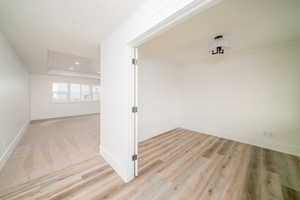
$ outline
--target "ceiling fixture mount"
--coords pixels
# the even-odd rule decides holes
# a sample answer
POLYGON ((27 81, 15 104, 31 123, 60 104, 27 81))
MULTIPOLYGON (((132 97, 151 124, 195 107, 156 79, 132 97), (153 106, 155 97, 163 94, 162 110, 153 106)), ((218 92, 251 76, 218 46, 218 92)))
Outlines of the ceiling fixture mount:
POLYGON ((209 51, 212 55, 223 54, 224 54, 225 50, 224 50, 227 46, 228 48, 228 42, 225 40, 224 39, 223 35, 219 34, 221 35, 216 35, 213 39, 212 43, 210 44, 209 51))

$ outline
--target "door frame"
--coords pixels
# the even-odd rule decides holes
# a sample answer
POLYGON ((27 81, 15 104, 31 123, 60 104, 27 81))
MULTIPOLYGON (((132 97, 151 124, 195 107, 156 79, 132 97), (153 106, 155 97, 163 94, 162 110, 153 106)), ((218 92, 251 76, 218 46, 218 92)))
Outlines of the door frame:
MULTIPOLYGON (((146 42, 167 31, 178 24, 183 22, 189 19, 195 15, 203 12, 213 6, 218 4, 224 0, 196 0, 189 5, 183 8, 178 11, 147 31, 143 33, 138 35, 132 40, 127 43, 129 48, 131 48, 132 55, 132 59, 138 59, 138 47, 146 42)), ((133 65, 132 75, 133 79, 132 81, 133 93, 133 107, 139 108, 138 101, 138 62, 133 65)), ((138 156, 138 118, 139 116, 137 111, 136 113, 133 113, 133 132, 132 137, 133 135, 134 154, 138 156)), ((138 159, 134 161, 134 175, 138 177, 138 159)))
POLYGON ((134 142, 134 157, 135 155, 137 156, 134 160, 134 176, 138 176, 138 142, 138 107, 138 65, 138 48, 132 48, 132 52, 133 56, 132 55, 133 61, 132 59, 133 73, 133 78, 134 86, 133 90, 134 94, 133 101, 133 108, 137 108, 136 113, 135 111, 131 111, 133 112, 133 121, 134 142))

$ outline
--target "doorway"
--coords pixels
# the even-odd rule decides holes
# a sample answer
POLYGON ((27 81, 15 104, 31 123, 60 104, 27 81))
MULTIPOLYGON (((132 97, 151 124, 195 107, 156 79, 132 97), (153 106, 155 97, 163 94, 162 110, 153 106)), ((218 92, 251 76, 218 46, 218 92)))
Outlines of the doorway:
MULTIPOLYGON (((282 88, 288 84, 292 85, 293 75, 297 73, 293 60, 297 63, 297 57, 295 53, 299 47, 299 39, 287 30, 292 30, 296 27, 291 21, 298 15, 293 6, 294 2, 285 3, 278 1, 272 5, 275 11, 285 8, 281 15, 282 21, 275 24, 276 12, 265 12, 269 9, 267 5, 261 5, 259 1, 246 2, 248 7, 256 11, 261 20, 256 22, 249 10, 245 10, 245 2, 239 2, 235 0, 229 0, 221 3, 198 15, 193 16, 188 20, 149 40, 139 45, 138 76, 138 95, 139 102, 138 141, 143 144, 161 134, 173 129, 180 127, 199 132, 207 133, 224 138, 258 145, 270 148, 274 148, 272 141, 277 144, 283 143, 297 145, 295 142, 279 134, 281 128, 296 125, 296 118, 292 117, 294 110, 285 105, 293 104, 286 98, 282 99, 285 103, 273 98, 271 94, 276 94, 282 89, 282 94, 290 88, 282 88), (216 49, 213 54, 209 46, 214 40, 222 38, 228 42, 224 47, 224 51, 216 49), (278 121, 274 112, 279 113, 283 110, 288 111, 293 122, 278 121), (278 128, 278 135, 276 136, 269 132, 265 133, 261 129, 265 130, 278 128), (214 14, 223 13, 222 21, 214 14), (257 31, 253 33, 249 32, 250 24, 252 29, 257 31), (279 74, 285 74, 284 81, 279 74), (271 128, 270 124, 278 124, 271 128), (261 30, 268 34, 262 34, 261 30), (270 116, 267 119, 263 116, 270 116)), ((143 158, 140 147, 139 152, 139 162, 143 162, 143 158)), ((291 92, 288 96, 293 96, 297 91, 291 92)), ((293 133, 289 133, 292 139, 293 133)), ((285 148, 280 151, 287 151, 285 148)))

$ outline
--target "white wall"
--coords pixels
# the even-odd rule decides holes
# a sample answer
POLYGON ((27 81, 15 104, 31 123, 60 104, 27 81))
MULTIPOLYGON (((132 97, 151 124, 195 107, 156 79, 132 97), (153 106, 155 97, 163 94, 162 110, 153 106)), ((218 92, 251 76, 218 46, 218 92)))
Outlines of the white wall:
POLYGON ((215 0, 149 0, 141 7, 117 30, 101 44, 101 71, 103 79, 102 81, 101 114, 101 152, 104 157, 112 166, 121 177, 126 181, 131 180, 134 176, 134 164, 131 158, 134 152, 133 117, 131 110, 133 103, 133 68, 131 64, 132 52, 129 43, 142 36, 146 33, 153 32, 153 28, 161 27, 162 24, 169 25, 170 20, 182 15, 184 10, 195 9, 205 7, 215 0))
POLYGON ((77 83, 84 84, 99 85, 100 81, 96 79, 87 79, 74 77, 45 75, 30 75, 31 99, 31 120, 47 119, 52 118, 72 116, 90 114, 99 113, 100 109, 100 104, 98 101, 88 102, 64 103, 52 103, 52 82, 60 82, 77 83))
POLYGON ((197 64, 192 64, 185 66, 183 76, 183 91, 185 110, 183 120, 184 127, 190 129, 218 136, 265 147, 281 151, 300 155, 300 61, 300 41, 289 42, 266 47, 230 52, 230 51, 223 56, 210 56, 205 59, 200 60, 197 64), (272 136, 265 136, 263 132, 272 133, 272 136))
POLYGON ((138 103, 139 107, 138 130, 139 141, 145 140, 162 133, 181 126, 182 125, 181 116, 182 115, 181 108, 181 93, 182 83, 180 80, 182 79, 181 68, 160 60, 155 60, 147 57, 147 54, 142 51, 139 51, 140 56, 139 61, 138 103))
POLYGON ((170 64, 171 58, 161 62, 161 58, 156 59, 145 50, 140 52, 142 58, 139 64, 139 135, 140 139, 146 139, 163 133, 166 128, 173 129, 179 127, 255 145, 293 154, 300 155, 300 77, 300 40, 278 43, 271 46, 264 46, 248 49, 244 49, 233 51, 226 51, 225 55, 187 58, 184 66, 178 66, 170 64), (178 104, 172 101, 179 99, 178 104), (173 119, 177 116, 175 124, 173 119))
POLYGON ((22 135, 29 121, 29 89, 28 74, 17 56, 6 39, 4 37, 0 31, 0 168, 2 167, 15 146, 22 135))

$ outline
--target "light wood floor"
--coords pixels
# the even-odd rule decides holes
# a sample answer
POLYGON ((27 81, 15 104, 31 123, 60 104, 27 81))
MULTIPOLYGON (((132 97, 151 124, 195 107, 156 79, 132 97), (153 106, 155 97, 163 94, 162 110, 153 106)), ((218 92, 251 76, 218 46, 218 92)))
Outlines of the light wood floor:
POLYGON ((143 142, 139 144, 140 152, 140 176, 126 185, 110 167, 99 157, 80 163, 19 186, 0 192, 0 199, 73 199, 96 200, 106 199, 115 200, 207 200, 211 199, 218 200, 300 200, 300 159, 293 156, 256 147, 185 130, 177 129, 143 142))
POLYGON ((67 167, 74 164, 91 158, 99 154, 99 115, 90 115, 86 116, 74 117, 68 118, 47 120, 32 122, 29 126, 27 131, 3 169, 0 173, 0 190, 29 181, 67 167))

